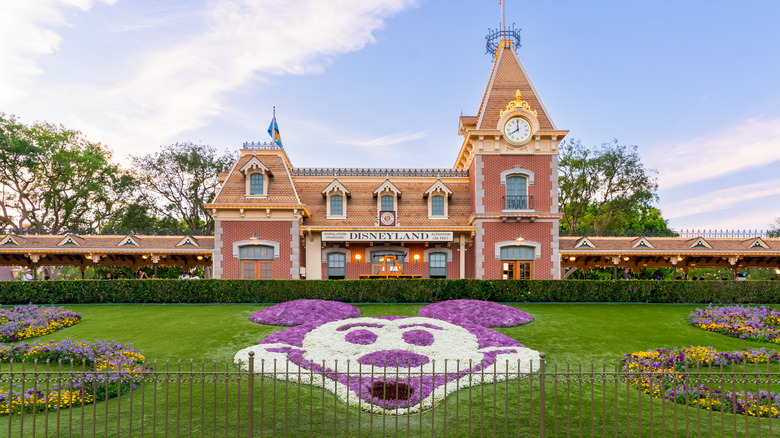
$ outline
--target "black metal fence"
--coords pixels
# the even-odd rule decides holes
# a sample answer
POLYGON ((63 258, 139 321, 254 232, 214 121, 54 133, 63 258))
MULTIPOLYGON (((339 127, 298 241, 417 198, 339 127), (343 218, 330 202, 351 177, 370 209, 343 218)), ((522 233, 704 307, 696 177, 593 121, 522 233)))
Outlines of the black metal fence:
MULTIPOLYGON (((717 367, 665 374, 624 371, 620 362, 536 361, 529 372, 483 372, 462 376, 464 384, 444 385, 433 389, 435 404, 418 412, 371 412, 372 403, 348 392, 337 394, 328 380, 328 372, 311 372, 292 371, 289 363, 250 360, 249 371, 241 371, 231 362, 179 360, 156 363, 140 377, 136 387, 98 402, 99 394, 79 392, 76 385, 88 373, 94 378, 110 379, 111 370, 90 371, 69 363, 4 363, 0 369, 0 400, 10 410, 22 402, 20 397, 8 397, 8 392, 22 393, 30 401, 33 394, 52 396, 49 403, 29 405, 16 414, 0 416, 0 436, 14 437, 31 436, 195 436, 199 437, 306 436, 391 436, 438 437, 442 436, 601 437, 773 437, 780 433, 776 399, 753 411, 746 403, 719 406, 712 394, 731 394, 734 401, 756 395, 765 399, 778 390, 780 375, 777 364, 717 367), (69 388, 71 392, 54 394, 56 388, 69 388), (667 398, 652 397, 638 388, 667 398), (711 388, 711 394, 696 388, 711 388)), ((402 399, 410 391, 397 383, 415 376, 441 378, 441 374, 413 373, 401 367, 377 371, 345 364, 332 371, 382 388, 381 394, 371 393, 373 397, 402 399)), ((450 374, 459 368, 452 360, 450 374)))

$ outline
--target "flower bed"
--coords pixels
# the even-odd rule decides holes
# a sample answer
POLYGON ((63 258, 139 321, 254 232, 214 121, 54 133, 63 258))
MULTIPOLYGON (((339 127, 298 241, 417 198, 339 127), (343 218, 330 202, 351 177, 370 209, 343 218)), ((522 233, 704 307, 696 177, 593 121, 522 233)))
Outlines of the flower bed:
POLYGON ((81 318, 79 314, 61 307, 41 307, 31 304, 23 306, 18 306, 8 309, 0 309, 0 342, 14 342, 33 337, 43 336, 76 324, 80 322, 81 318))
POLYGON ((144 365, 144 356, 130 345, 123 345, 98 339, 93 342, 83 341, 72 341, 68 339, 58 342, 36 342, 31 345, 26 343, 14 344, 0 344, 0 363, 14 362, 18 368, 24 360, 29 366, 37 359, 40 375, 45 374, 46 366, 70 370, 71 364, 76 371, 89 370, 84 374, 74 374, 71 381, 67 376, 52 378, 47 382, 31 385, 27 381, 22 391, 21 383, 13 383, 10 390, 7 384, 0 388, 0 414, 27 412, 66 408, 72 406, 87 404, 113 397, 135 387, 147 369, 144 365))
POLYGON ((729 306, 715 307, 711 305, 704 309, 696 309, 688 316, 688 321, 692 324, 703 329, 733 337, 749 340, 776 343, 780 343, 780 312, 764 306, 758 307, 729 306))
MULTIPOLYGON (((485 327, 488 322, 510 323, 506 317, 490 314, 512 315, 515 309, 503 305, 472 300, 468 303, 438 303, 431 313, 428 305, 419 310, 420 317, 393 316, 375 317, 355 317, 328 321, 318 320, 307 300, 286 303, 266 309, 266 314, 295 314, 294 318, 285 317, 288 322, 297 322, 301 325, 276 332, 263 339, 259 345, 243 349, 236 354, 234 360, 241 368, 246 369, 252 352, 255 372, 268 377, 315 385, 334 391, 345 403, 373 412, 385 414, 405 414, 433 407, 448 394, 472 385, 515 379, 539 367, 540 355, 514 339, 485 327), (445 315, 447 319, 421 316, 426 314, 445 315), (476 311, 481 317, 468 319, 476 311)), ((530 317, 518 319, 515 313, 515 320, 529 321, 530 317)))
POLYGON ((359 309, 351 305, 342 302, 310 299, 304 299, 287 302, 266 308, 250 316, 250 320, 257 323, 270 325, 291 326, 302 324, 306 322, 325 322, 348 318, 356 317, 361 314, 359 309))
POLYGON ((534 320, 531 315, 518 309, 492 302, 464 299, 458 299, 437 303, 426 306, 419 311, 420 316, 444 320, 454 324, 473 323, 491 327, 513 327, 529 323, 534 320))
POLYGON ((661 397, 677 403, 698 406, 708 410, 737 413, 753 416, 780 418, 780 394, 761 390, 754 392, 729 390, 718 387, 712 387, 696 382, 689 383, 690 376, 685 375, 685 371, 692 368, 715 366, 719 367, 732 364, 755 363, 777 363, 780 357, 775 350, 757 349, 726 352, 719 352, 710 347, 693 346, 688 348, 660 349, 627 354, 623 361, 623 371, 629 373, 627 380, 631 385, 654 397, 661 397))

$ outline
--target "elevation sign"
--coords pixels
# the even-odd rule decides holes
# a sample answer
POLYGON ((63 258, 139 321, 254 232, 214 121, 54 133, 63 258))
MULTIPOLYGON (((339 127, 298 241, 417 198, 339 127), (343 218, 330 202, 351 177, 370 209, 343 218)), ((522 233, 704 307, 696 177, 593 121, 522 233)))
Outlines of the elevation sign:
POLYGON ((445 232, 439 231, 435 232, 425 231, 401 231, 397 232, 377 231, 322 231, 321 235, 322 241, 390 241, 413 242, 423 241, 428 242, 449 242, 453 241, 453 232, 445 232))

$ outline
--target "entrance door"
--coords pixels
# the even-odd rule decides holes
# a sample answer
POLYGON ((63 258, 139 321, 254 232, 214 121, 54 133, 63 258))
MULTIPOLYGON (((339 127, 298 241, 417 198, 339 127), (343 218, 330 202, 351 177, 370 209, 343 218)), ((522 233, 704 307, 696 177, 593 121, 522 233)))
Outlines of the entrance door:
POLYGON ((273 272, 272 261, 258 261, 253 260, 249 261, 242 261, 241 266, 241 279, 269 279, 273 278, 273 272))
POLYGON ((502 261, 502 279, 533 279, 533 261, 502 261))

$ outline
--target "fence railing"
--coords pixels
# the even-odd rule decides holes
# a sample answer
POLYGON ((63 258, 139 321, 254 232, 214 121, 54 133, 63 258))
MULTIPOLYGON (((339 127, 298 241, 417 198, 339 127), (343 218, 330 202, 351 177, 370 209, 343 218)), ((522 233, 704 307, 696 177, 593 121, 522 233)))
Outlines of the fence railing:
POLYGON ((432 178, 467 178, 469 175, 468 170, 464 169, 440 168, 292 168, 292 175, 296 177, 378 177, 387 178, 392 177, 396 178, 405 177, 432 178))
POLYGON ((7 397, 8 392, 23 393, 30 404, 34 394, 51 396, 48 402, 30 405, 19 414, 0 414, 0 435, 10 437, 35 436, 239 436, 418 436, 625 437, 684 436, 773 437, 780 433, 777 398, 759 408, 744 401, 755 395, 771 400, 780 383, 778 364, 768 364, 690 369, 681 373, 643 373, 623 370, 620 362, 535 361, 525 372, 516 371, 509 365, 464 374, 464 361, 447 361, 419 372, 403 367, 382 368, 343 363, 318 371, 303 371, 289 362, 250 361, 246 370, 240 370, 230 361, 177 361, 156 362, 136 380, 135 389, 111 393, 109 389, 80 389, 78 383, 88 378, 110 380, 111 371, 90 371, 78 364, 30 363, 1 364, 0 373, 0 406, 16 409, 22 398, 7 397), (415 391, 425 392, 426 382, 450 382, 431 386, 431 404, 409 414, 406 408, 415 404, 415 391), (371 391, 369 396, 359 397, 359 391, 341 391, 336 382, 343 377, 345 384, 371 391), (652 397, 637 388, 663 395, 667 398, 652 397))
POLYGON ((768 238, 776 238, 780 237, 780 230, 727 230, 705 229, 682 229, 680 230, 603 230, 599 231, 589 230, 567 230, 559 232, 561 236, 578 237, 583 236, 606 237, 655 237, 710 238, 727 238, 744 239, 757 237, 768 238))
POLYGON ((504 203, 506 210, 533 210, 533 196, 529 195, 516 195, 514 196, 503 196, 504 203))

